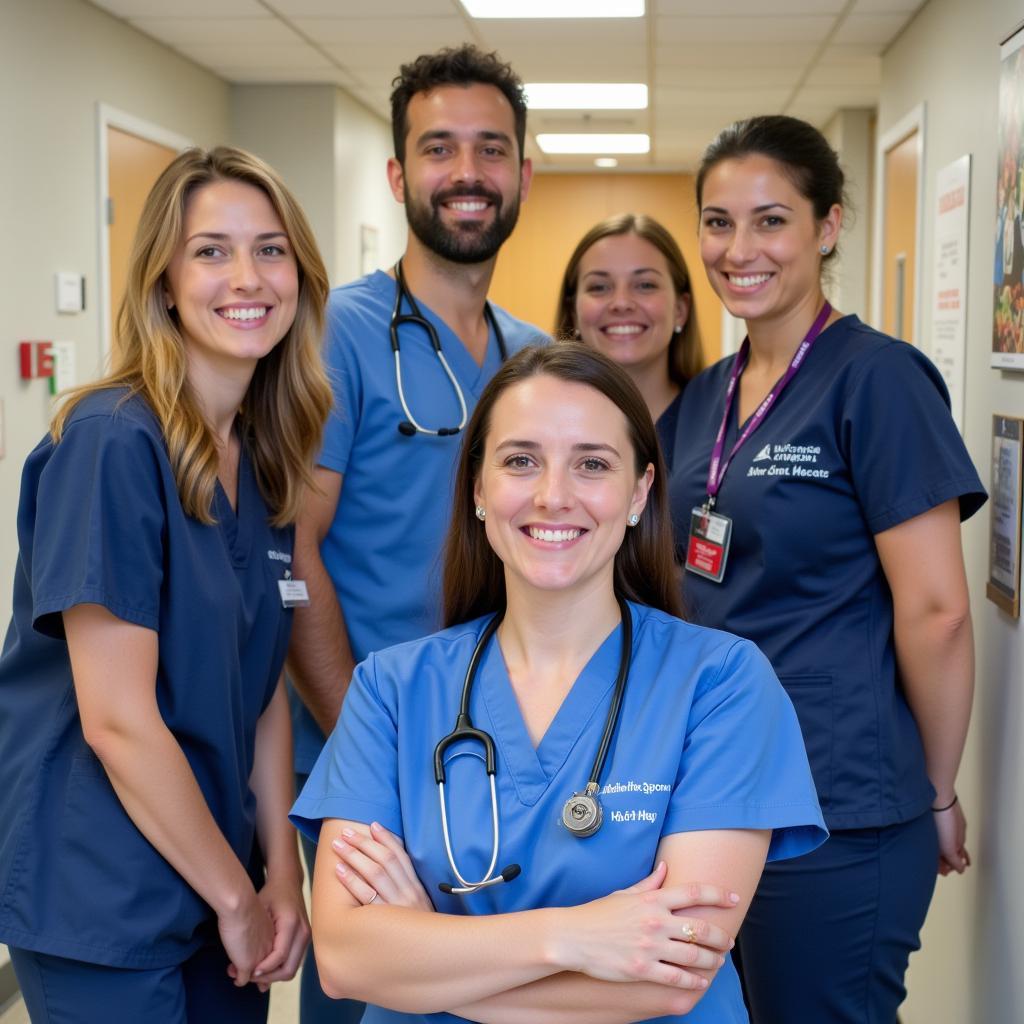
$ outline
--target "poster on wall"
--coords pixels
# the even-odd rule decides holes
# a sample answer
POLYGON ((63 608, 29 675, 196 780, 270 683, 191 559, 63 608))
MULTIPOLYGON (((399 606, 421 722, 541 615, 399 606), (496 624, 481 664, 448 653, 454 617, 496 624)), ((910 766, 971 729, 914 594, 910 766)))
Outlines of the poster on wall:
POLYGON ((1014 618, 1019 617, 1020 602, 1021 531, 1022 465, 1022 441, 1024 437, 1024 422, 1021 418, 994 415, 993 423, 991 482, 989 579, 986 590, 987 597, 1014 618))
POLYGON ((994 305, 991 365, 996 368, 1024 370, 1024 23, 1001 45, 1001 59, 997 172, 997 200, 994 257, 994 305))
POLYGON ((966 309, 968 258, 968 215, 970 199, 970 155, 965 155, 939 171, 936 181, 936 194, 932 304, 932 359, 944 377, 950 396, 953 418, 962 433, 965 383, 966 309))

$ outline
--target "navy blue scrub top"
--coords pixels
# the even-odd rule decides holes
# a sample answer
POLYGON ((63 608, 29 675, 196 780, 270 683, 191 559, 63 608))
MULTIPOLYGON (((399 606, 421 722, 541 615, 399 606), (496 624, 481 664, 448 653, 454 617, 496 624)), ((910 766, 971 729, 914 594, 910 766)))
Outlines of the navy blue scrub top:
POLYGON ((277 582, 289 570, 292 530, 272 528, 243 444, 236 515, 218 484, 212 511, 218 523, 205 526, 183 512, 159 426, 145 401, 114 388, 86 398, 75 408, 59 445, 47 438, 31 453, 24 467, 18 521, 20 552, 15 575, 13 615, 0 662, 0 941, 13 946, 118 967, 159 967, 182 962, 216 929, 213 912, 139 832, 123 809, 101 765, 83 738, 60 613, 80 603, 99 603, 119 618, 159 633, 156 696, 163 719, 180 744, 217 823, 239 859, 256 871, 255 798, 249 787, 257 721, 270 700, 283 665, 292 615, 282 608, 277 582))
MULTIPOLYGON (((847 316, 826 329, 765 420, 732 460, 715 508, 733 520, 731 550, 722 584, 685 572, 684 597, 693 620, 753 639, 768 657, 797 710, 825 820, 830 829, 872 827, 909 820, 929 808, 935 794, 927 777, 919 732, 904 697, 894 653, 892 599, 875 547, 875 535, 956 497, 964 520, 973 515, 987 497, 950 414, 948 394, 938 371, 922 353, 847 316)), ((688 383, 680 411, 670 495, 678 549, 684 555, 691 510, 705 500, 708 467, 734 357, 727 357, 688 383)), ((724 449, 730 451, 739 431, 735 402, 724 449)))

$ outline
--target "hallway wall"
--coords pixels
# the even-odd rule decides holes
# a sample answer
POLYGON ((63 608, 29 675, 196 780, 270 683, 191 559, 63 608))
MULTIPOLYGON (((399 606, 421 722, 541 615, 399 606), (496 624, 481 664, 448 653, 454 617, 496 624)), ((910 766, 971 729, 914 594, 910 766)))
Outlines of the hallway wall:
MULTIPOLYGON (((1019 872, 1024 835, 1024 637, 1020 621, 1011 620, 983 596, 988 572, 988 507, 965 526, 964 537, 976 640, 977 682, 973 724, 958 789, 969 820, 969 845, 975 864, 964 877, 941 878, 923 938, 923 951, 912 958, 903 1023, 1000 1024, 1024 1020, 1024 880, 1019 872)), ((984 482, 990 482, 991 414, 1024 415, 1024 376, 989 368, 992 309, 992 260, 994 233, 999 61, 999 43, 1024 17, 1019 0, 989 0, 981 5, 955 0, 930 0, 885 55, 878 132, 880 137, 918 103, 926 102, 923 172, 926 184, 925 211, 934 208, 936 172, 967 152, 973 156, 970 211, 965 438, 984 482)), ((932 217, 926 216, 920 265, 924 284, 920 338, 927 352, 931 333, 930 292, 934 246, 932 217)))
POLYGON ((0 616, 4 631, 10 615, 11 584, 17 551, 15 518, 22 463, 48 427, 51 401, 46 381, 17 379, 18 339, 64 339, 76 342, 78 379, 84 381, 99 374, 102 355, 98 301, 99 261, 97 103, 107 104, 206 146, 225 139, 228 128, 228 87, 223 81, 81 0, 0 0, 0 218, 6 243, 0 247, 0 329, 3 363, 0 385, 7 452, 0 462, 0 616), (55 313, 54 272, 75 270, 86 277, 86 310, 80 314, 55 313))

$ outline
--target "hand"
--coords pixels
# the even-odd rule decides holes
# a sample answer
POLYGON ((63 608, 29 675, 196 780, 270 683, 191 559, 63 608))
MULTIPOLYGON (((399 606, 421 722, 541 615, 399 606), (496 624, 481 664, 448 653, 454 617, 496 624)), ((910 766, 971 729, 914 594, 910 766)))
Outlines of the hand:
POLYGON ((253 889, 235 911, 218 915, 218 928, 221 941, 230 961, 228 972, 237 987, 241 987, 251 981, 253 972, 272 950, 274 943, 274 925, 266 909, 253 889))
POLYGON ((569 927, 556 942, 555 956, 559 966, 600 980, 652 982, 685 989, 703 989, 709 981, 686 968, 716 970, 725 962, 722 953, 732 948, 733 937, 701 918, 687 916, 681 912, 696 906, 733 907, 739 897, 716 886, 696 884, 663 888, 668 867, 662 861, 648 877, 631 887, 565 912, 569 927))
POLYGON ((257 896, 274 925, 274 938, 272 950, 254 969, 252 979, 263 992, 267 991, 273 982, 291 980, 297 972, 309 942, 310 930, 299 881, 269 878, 257 896))
POLYGON ((958 800, 953 806, 941 811, 933 812, 939 843, 939 852, 938 871, 940 875, 945 876, 954 871, 961 875, 971 863, 969 854, 965 846, 966 830, 966 821, 961 804, 958 800))
POLYGON ((333 841, 332 848, 340 860, 335 870, 339 880, 358 903, 365 906, 375 901, 391 905, 433 912, 434 908, 401 841, 381 825, 375 822, 366 830, 345 829, 341 838, 333 841))

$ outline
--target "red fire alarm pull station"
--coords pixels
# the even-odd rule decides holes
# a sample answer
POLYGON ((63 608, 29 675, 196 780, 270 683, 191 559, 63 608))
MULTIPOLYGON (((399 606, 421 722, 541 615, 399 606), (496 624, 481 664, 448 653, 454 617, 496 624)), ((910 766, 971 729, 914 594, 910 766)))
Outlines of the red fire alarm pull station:
POLYGON ((54 375, 54 365, 51 341, 23 341, 19 343, 20 365, 20 374, 22 379, 49 378, 54 375))

